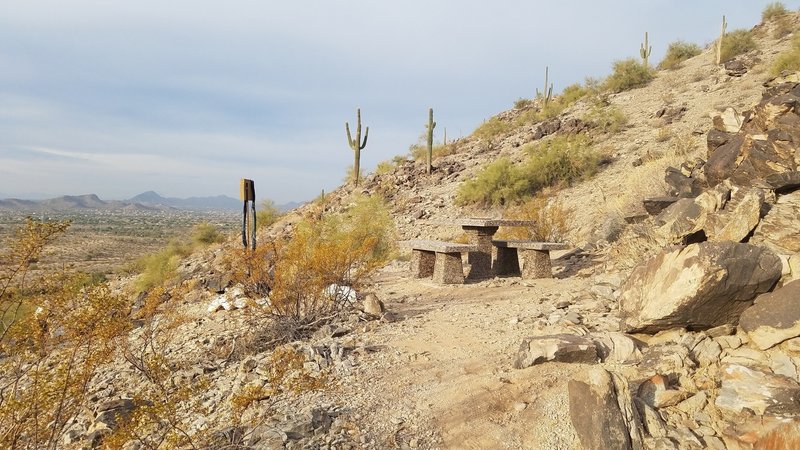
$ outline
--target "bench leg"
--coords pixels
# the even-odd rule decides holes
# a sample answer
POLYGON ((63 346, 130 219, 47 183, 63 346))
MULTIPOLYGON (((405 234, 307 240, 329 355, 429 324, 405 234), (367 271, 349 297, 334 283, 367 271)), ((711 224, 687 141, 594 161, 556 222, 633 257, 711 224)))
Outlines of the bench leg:
POLYGON ((434 272, 434 265, 436 257, 434 252, 414 249, 412 252, 411 263, 411 269, 412 277, 417 278, 427 278, 432 276, 434 272))
POLYGON ((462 260, 460 253, 441 253, 437 252, 435 255, 435 263, 433 277, 434 282, 442 284, 464 284, 464 278, 462 260))
POLYGON ((522 255, 523 259, 522 278, 527 279, 552 278, 552 269, 549 250, 523 250, 522 255))
POLYGON ((495 271, 497 275, 506 276, 520 276, 521 273, 519 263, 518 252, 516 248, 511 248, 497 247, 497 258, 495 262, 495 271))

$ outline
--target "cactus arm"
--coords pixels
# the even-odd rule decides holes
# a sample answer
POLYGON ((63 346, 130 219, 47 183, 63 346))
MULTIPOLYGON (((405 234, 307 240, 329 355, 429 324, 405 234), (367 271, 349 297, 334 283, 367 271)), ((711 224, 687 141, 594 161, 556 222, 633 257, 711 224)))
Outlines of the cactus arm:
POLYGON ((365 130, 364 138, 363 142, 360 146, 360 149, 362 149, 366 146, 368 137, 369 127, 367 126, 365 130))

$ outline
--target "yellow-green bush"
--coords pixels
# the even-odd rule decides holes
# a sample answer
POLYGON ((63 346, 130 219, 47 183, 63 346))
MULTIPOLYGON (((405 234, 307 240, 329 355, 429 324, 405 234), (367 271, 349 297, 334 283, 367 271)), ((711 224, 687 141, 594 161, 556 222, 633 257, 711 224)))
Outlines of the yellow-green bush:
POLYGON ((513 227, 503 228, 497 238, 506 239, 533 240, 543 242, 563 242, 566 238, 569 231, 572 218, 572 212, 557 201, 550 202, 547 195, 543 192, 520 204, 511 206, 504 211, 503 217, 509 219, 533 221, 534 225, 530 227, 513 227))
POLYGON ((779 2, 772 2, 765 6, 765 7, 762 11, 762 21, 766 22, 787 14, 789 12, 783 3, 779 2))
POLYGON ((194 244, 205 246, 224 241, 224 236, 216 226, 206 221, 202 221, 194 226, 191 232, 191 239, 194 244))
POLYGON ((237 249, 231 263, 234 273, 234 280, 243 284, 250 293, 260 295, 269 294, 272 307, 271 314, 298 319, 325 313, 340 307, 343 299, 325 294, 326 288, 332 284, 359 289, 372 273, 392 257, 395 243, 394 225, 386 205, 380 197, 356 197, 350 207, 340 214, 314 214, 298 223, 290 239, 260 244, 255 253, 237 249))
POLYGON ((510 123, 502 120, 497 117, 493 117, 482 124, 472 134, 481 139, 489 141, 498 136, 506 133, 512 128, 510 123))
POLYGON ((697 44, 680 41, 676 41, 669 44, 664 58, 658 65, 658 69, 675 69, 679 67, 682 62, 700 54, 702 50, 697 44))
POLYGON ((84 409, 90 380, 94 378, 102 364, 108 362, 114 353, 113 341, 128 329, 126 299, 116 295, 104 284, 86 285, 84 276, 63 270, 48 271, 32 279, 29 272, 32 262, 42 256, 45 248, 52 240, 66 231, 69 222, 46 223, 28 219, 0 249, 0 303, 2 322, 0 330, 0 384, 3 388, 0 398, 0 448, 58 448, 64 432, 84 409))
POLYGON ((593 105, 589 112, 582 120, 593 123, 597 129, 605 133, 616 133, 622 130, 628 122, 628 117, 618 107, 611 105, 604 105, 598 103, 593 105))
POLYGON ((268 227, 274 224, 279 218, 282 215, 275 205, 274 200, 266 199, 261 202, 260 209, 257 210, 256 215, 256 219, 257 231, 268 227))
POLYGON ((583 134, 574 136, 559 136, 547 141, 526 146, 527 160, 517 165, 506 158, 502 158, 488 165, 474 178, 463 183, 459 188, 456 199, 458 204, 506 205, 523 201, 546 187, 567 185, 591 176, 597 171, 600 160, 599 155, 592 149, 587 137, 583 134))
POLYGON ((603 84, 603 88, 613 93, 622 92, 628 90, 647 85, 654 77, 654 71, 636 59, 631 58, 614 62, 612 74, 607 77, 603 84))
POLYGON ((756 44, 750 31, 745 29, 738 29, 724 35, 721 45, 720 56, 720 62, 724 63, 731 60, 737 56, 757 48, 756 44))
POLYGON ((785 71, 800 71, 800 34, 796 34, 793 39, 791 47, 786 51, 778 56, 778 57, 770 68, 770 74, 776 76, 785 71))

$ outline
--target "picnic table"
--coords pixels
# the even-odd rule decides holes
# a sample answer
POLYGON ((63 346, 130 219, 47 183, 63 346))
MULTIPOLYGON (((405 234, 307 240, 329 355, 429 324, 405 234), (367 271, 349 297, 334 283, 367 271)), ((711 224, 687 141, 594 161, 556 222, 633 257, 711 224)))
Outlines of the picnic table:
POLYGON ((499 227, 503 226, 526 227, 530 227, 534 225, 535 221, 500 219, 478 218, 463 218, 455 221, 455 224, 461 226, 468 236, 470 245, 477 246, 477 250, 468 253, 468 261, 471 267, 468 276, 469 279, 484 279, 493 277, 492 266, 492 240, 499 227))

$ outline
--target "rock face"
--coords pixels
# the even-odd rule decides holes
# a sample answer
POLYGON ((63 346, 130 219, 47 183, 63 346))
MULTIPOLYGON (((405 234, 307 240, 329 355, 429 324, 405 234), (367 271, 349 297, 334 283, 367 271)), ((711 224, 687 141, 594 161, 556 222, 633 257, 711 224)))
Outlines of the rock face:
POLYGON ((621 329, 627 332, 646 332, 651 333, 676 327, 686 327, 690 329, 705 329, 729 323, 734 323, 757 295, 769 291, 781 275, 782 263, 778 257, 764 248, 752 245, 728 242, 704 242, 677 249, 667 249, 635 269, 621 288, 620 303, 621 329))
POLYGON ((704 229, 709 241, 726 241, 741 242, 758 225, 764 200, 764 193, 760 189, 732 187, 729 201, 725 205, 724 209, 709 217, 704 229))
POLYGON ((769 415, 800 416, 800 384, 787 377, 749 368, 741 365, 732 364, 723 368, 721 388, 715 402, 716 406, 724 413, 735 415, 747 408, 759 415, 771 414, 769 415))
POLYGON ((770 90, 768 96, 755 107, 752 112, 745 113, 739 130, 735 131, 739 116, 731 113, 720 115, 714 122, 715 128, 722 132, 736 132, 735 136, 711 152, 705 167, 706 179, 712 187, 726 179, 731 179, 736 185, 750 186, 757 180, 762 180, 775 174, 797 170, 798 161, 796 158, 797 148, 800 143, 800 83, 785 83, 770 90))
POLYGON ((580 336, 568 334, 554 335, 533 337, 523 340, 514 363, 514 367, 519 369, 550 361, 585 363, 595 363, 598 357, 596 345, 589 339, 580 336))
POLYGON ((591 368, 582 379, 574 379, 569 381, 568 386, 571 421, 583 447, 588 450, 625 449, 632 449, 631 441, 626 423, 618 404, 613 381, 609 373, 601 368, 591 368))
POLYGON ((780 196, 775 204, 765 216, 754 232, 753 242, 762 244, 776 253, 787 255, 800 253, 800 216, 800 191, 796 191, 790 194, 780 196))
POLYGON ((773 292, 761 295, 756 299, 756 303, 745 311, 741 316, 739 324, 747 333, 750 338, 760 349, 765 350, 783 341, 800 336, 800 279, 789 283, 773 292))

